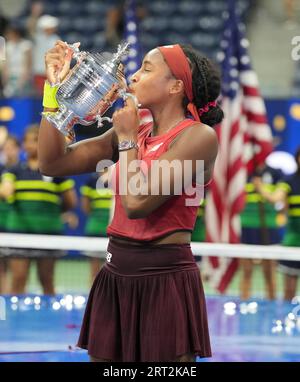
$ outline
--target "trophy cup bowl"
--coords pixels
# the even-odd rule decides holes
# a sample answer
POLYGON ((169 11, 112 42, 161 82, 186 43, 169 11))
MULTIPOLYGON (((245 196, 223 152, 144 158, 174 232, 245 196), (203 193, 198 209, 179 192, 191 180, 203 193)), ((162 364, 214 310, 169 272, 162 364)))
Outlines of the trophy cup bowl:
POLYGON ((77 61, 76 65, 72 68, 61 84, 60 82, 56 97, 59 107, 59 111, 49 114, 45 112, 44 117, 63 134, 68 137, 73 136, 73 128, 74 124, 79 123, 83 125, 89 125, 97 122, 99 128, 104 120, 112 121, 107 117, 102 117, 104 113, 108 110, 117 99, 121 97, 124 99, 134 96, 126 92, 126 81, 123 73, 120 69, 121 58, 128 52, 129 43, 123 43, 118 46, 117 52, 108 58, 107 54, 99 53, 80 52, 76 44, 68 45, 74 52, 73 56, 77 61))

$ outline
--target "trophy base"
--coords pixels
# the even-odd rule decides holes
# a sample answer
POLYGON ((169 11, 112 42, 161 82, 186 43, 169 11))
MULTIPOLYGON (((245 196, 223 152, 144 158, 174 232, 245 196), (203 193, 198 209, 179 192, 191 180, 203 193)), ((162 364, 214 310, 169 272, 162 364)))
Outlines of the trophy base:
POLYGON ((45 119, 49 122, 65 136, 69 138, 71 137, 69 136, 74 136, 73 126, 78 122, 79 122, 80 118, 70 110, 64 109, 66 108, 62 108, 58 111, 53 113, 42 113, 45 119))

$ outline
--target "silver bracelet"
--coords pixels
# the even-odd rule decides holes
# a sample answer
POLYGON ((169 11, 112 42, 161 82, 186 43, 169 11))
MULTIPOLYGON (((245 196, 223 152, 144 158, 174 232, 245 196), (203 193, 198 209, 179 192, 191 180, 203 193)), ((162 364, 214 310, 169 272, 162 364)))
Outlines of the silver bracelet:
POLYGON ((118 144, 118 150, 121 151, 125 151, 130 149, 135 148, 138 150, 139 148, 138 144, 132 140, 124 140, 118 144))

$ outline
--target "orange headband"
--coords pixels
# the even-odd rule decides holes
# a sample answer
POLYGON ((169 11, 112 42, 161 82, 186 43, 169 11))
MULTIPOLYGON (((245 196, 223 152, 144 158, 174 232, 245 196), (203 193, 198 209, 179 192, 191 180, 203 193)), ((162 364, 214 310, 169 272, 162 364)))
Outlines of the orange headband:
POLYGON ((196 106, 193 102, 192 76, 192 74, 188 60, 182 49, 178 43, 174 45, 164 46, 158 48, 163 56, 175 78, 182 80, 184 85, 185 93, 189 101, 187 108, 196 121, 201 121, 199 116, 203 113, 208 111, 209 106, 216 106, 216 102, 210 102, 203 108, 198 110, 196 106))

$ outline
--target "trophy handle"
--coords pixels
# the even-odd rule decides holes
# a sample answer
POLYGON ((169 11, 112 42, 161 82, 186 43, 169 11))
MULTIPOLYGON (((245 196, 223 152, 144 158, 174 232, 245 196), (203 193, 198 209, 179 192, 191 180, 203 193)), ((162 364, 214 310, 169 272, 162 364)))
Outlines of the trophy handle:
POLYGON ((138 103, 137 97, 130 93, 126 92, 126 90, 124 89, 120 89, 119 91, 119 95, 123 100, 124 102, 127 98, 131 98, 134 102, 136 106, 137 109, 141 107, 141 105, 142 104, 138 103))
POLYGON ((50 85, 53 87, 59 86, 66 82, 77 68, 85 57, 86 57, 87 53, 88 52, 82 51, 80 51, 79 48, 80 43, 68 44, 66 41, 65 43, 68 47, 70 49, 73 51, 73 56, 72 56, 76 61, 76 65, 71 69, 70 69, 68 73, 63 80, 60 80, 59 75, 61 73, 57 72, 56 75, 56 83, 50 85))
MULTIPOLYGON (((137 99, 133 94, 129 93, 127 93, 124 89, 120 89, 118 93, 119 93, 119 95, 124 101, 128 98, 132 98, 135 103, 136 107, 138 108, 142 105, 140 104, 139 104, 137 99)), ((95 119, 96 119, 98 128, 103 127, 103 121, 108 121, 106 122, 112 123, 112 118, 108 117, 103 117, 99 114, 97 114, 95 119)), ((87 122, 89 121, 84 121, 85 123, 80 122, 85 125, 89 125, 93 123, 95 121, 87 122)))
POLYGON ((78 63, 81 62, 82 58, 86 55, 86 52, 82 51, 82 53, 79 49, 80 44, 79 42, 71 44, 68 44, 66 41, 65 43, 68 47, 70 49, 73 51, 73 56, 77 61, 78 63))
POLYGON ((112 123, 112 119, 109 117, 103 117, 99 114, 97 114, 93 120, 89 121, 88 121, 84 119, 79 121, 80 124, 86 126, 88 126, 96 122, 97 122, 97 128, 103 127, 103 121, 109 121, 107 122, 112 123))
MULTIPOLYGON (((128 93, 123 89, 119 89, 118 93, 121 98, 125 101, 128 98, 132 98, 138 110, 138 108, 142 105, 140 104, 139 104, 137 99, 133 94, 129 93, 128 93)), ((103 121, 108 121, 106 122, 112 123, 112 118, 108 117, 103 117, 99 114, 96 115, 96 120, 98 124, 97 126, 98 128, 103 127, 103 121)), ((91 122, 87 124, 90 124, 94 122, 91 122)))
POLYGON ((109 121, 107 122, 112 123, 112 118, 108 117, 102 117, 99 115, 97 115, 96 118, 98 124, 97 125, 98 128, 103 127, 103 121, 109 121))

